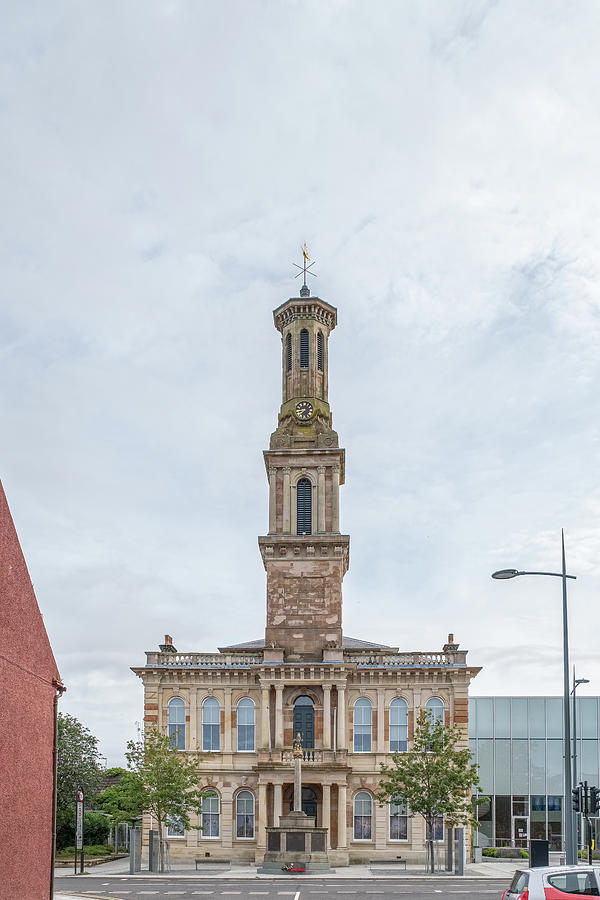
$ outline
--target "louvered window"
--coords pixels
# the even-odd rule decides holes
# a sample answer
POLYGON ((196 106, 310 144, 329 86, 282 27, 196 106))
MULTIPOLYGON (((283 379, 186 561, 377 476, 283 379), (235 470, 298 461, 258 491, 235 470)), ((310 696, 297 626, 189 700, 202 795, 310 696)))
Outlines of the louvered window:
POLYGON ((324 341, 322 332, 318 332, 317 339, 317 354, 318 370, 322 372, 324 370, 323 366, 324 341))
POLYGON ((300 333, 300 368, 309 368, 309 332, 304 328, 300 333))
POLYGON ((311 534, 312 530, 312 486, 310 480, 306 478, 301 478, 297 484, 297 534, 311 534))
POLYGON ((286 341, 286 360, 287 372, 291 371, 292 367, 292 337, 290 333, 288 333, 286 341))

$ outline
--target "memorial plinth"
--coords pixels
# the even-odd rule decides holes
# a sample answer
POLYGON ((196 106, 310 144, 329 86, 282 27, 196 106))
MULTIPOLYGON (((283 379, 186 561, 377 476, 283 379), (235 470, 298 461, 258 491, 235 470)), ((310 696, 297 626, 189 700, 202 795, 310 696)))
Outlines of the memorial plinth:
POLYGON ((266 851, 263 864, 258 871, 262 873, 281 872, 283 866, 292 863, 305 863, 307 872, 324 872, 330 870, 327 849, 327 828, 316 828, 314 817, 309 817, 302 810, 290 812, 287 816, 281 816, 279 826, 266 828, 266 851))
POLYGON ((302 783, 301 767, 302 751, 300 733, 294 743, 294 810, 287 815, 279 817, 279 826, 266 827, 266 851, 262 866, 258 869, 258 873, 270 873, 279 872, 286 866, 292 864, 301 864, 306 866, 307 873, 330 871, 327 849, 327 828, 317 828, 315 817, 310 817, 301 809, 302 783))

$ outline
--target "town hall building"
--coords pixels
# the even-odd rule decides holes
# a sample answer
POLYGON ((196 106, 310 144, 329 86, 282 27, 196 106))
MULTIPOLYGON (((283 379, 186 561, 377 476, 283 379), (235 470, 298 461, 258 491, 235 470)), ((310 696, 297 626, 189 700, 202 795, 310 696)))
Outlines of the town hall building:
MULTIPOLYGON (((177 650, 167 635, 158 652, 146 652, 146 665, 132 669, 144 681, 144 722, 170 734, 179 752, 201 755, 202 788, 211 793, 203 802, 202 829, 183 832, 178 823, 171 823, 168 834, 172 859, 218 858, 261 863, 267 848, 267 829, 291 810, 293 798, 293 740, 299 732, 302 742, 302 807, 327 833, 327 848, 332 866, 396 855, 422 859, 425 845, 424 821, 401 804, 380 805, 376 802, 380 765, 409 747, 420 708, 461 728, 468 746, 468 685, 480 668, 470 667, 452 635, 439 651, 408 651, 343 635, 342 582, 349 565, 349 536, 341 532, 339 491, 345 480, 345 452, 333 427, 328 395, 328 344, 337 322, 337 308, 311 294, 305 283, 298 297, 287 300, 274 311, 274 323, 282 338, 282 398, 277 427, 264 454, 269 500, 268 533, 257 538, 266 574, 266 625, 264 638, 221 648, 215 653, 177 650)), ((440 821, 437 838, 444 838, 440 821)))

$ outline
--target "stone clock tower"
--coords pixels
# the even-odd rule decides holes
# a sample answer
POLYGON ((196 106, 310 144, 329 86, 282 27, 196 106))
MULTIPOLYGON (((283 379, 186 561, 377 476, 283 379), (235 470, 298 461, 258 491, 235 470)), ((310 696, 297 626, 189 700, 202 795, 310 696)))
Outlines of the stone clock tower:
POLYGON ((274 323, 282 338, 282 399, 277 428, 271 436, 269 449, 264 454, 269 484, 269 535, 259 537, 259 545, 267 576, 266 652, 274 660, 339 659, 342 654, 342 581, 349 564, 349 536, 340 534, 339 515, 339 486, 344 483, 345 452, 339 446, 337 433, 332 429, 332 417, 328 400, 328 341, 337 321, 337 309, 317 297, 312 297, 305 284, 298 298, 289 299, 274 311, 274 323))

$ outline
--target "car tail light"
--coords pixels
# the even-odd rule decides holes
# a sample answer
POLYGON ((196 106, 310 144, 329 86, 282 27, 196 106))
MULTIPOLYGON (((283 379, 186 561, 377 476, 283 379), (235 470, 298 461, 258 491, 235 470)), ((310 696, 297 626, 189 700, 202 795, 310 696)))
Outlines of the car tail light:
POLYGON ((528 900, 528 888, 525 888, 523 892, 519 895, 518 900, 528 900))

